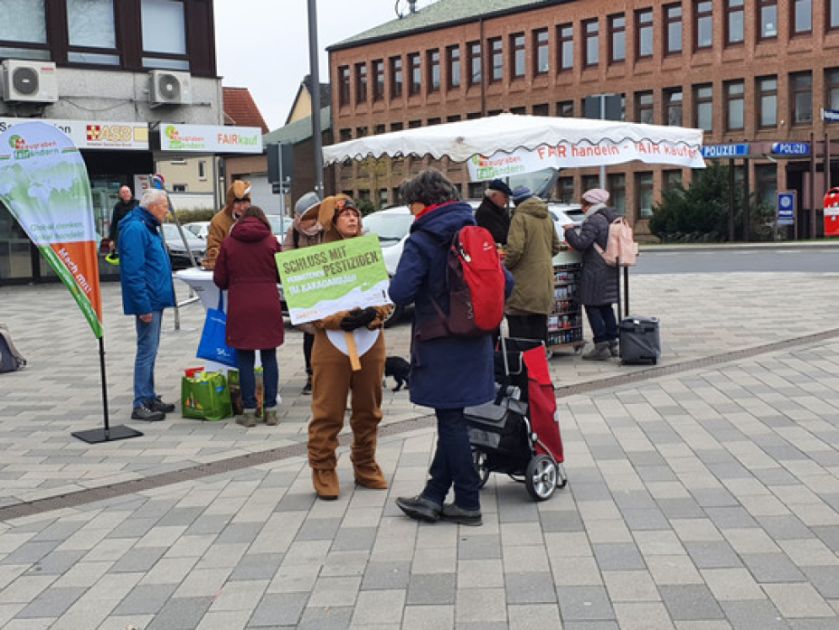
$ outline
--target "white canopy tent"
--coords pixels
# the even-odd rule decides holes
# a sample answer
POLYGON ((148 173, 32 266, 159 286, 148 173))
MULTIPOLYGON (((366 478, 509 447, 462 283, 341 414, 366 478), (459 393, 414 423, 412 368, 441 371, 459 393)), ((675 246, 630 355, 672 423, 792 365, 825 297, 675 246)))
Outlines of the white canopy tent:
POLYGON ((469 161, 470 179, 477 181, 533 172, 549 168, 589 167, 615 164, 638 160, 648 163, 663 164, 693 168, 704 168, 704 162, 701 153, 702 131, 698 129, 587 119, 531 116, 503 113, 496 116, 411 129, 356 139, 322 148, 325 165, 349 159, 416 156, 447 157, 456 162, 469 161))

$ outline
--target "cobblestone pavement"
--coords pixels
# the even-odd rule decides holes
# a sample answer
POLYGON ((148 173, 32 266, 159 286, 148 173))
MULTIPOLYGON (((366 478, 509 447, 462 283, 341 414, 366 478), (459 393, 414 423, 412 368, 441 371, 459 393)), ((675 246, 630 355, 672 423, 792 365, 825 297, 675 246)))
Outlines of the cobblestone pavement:
MULTIPOLYGON (((382 439, 379 457, 392 483, 388 493, 354 489, 347 457, 341 457, 342 498, 332 503, 314 502, 305 460, 298 457, 0 523, 0 628, 224 628, 329 627, 650 629, 711 630, 726 628, 839 628, 839 341, 826 341, 559 400, 570 483, 550 501, 535 505, 520 485, 494 474, 483 494, 484 527, 420 526, 400 516, 391 499, 421 488, 435 433, 426 427, 382 439)), ((93 447, 72 439, 69 432, 101 425, 97 345, 67 293, 59 286, 0 288, 0 320, 7 324, 31 366, 0 379, 0 506, 118 482, 304 441, 309 399, 298 394, 304 379, 300 335, 292 330, 281 353, 282 423, 246 431, 230 422, 204 423, 173 417, 161 424, 131 423, 146 432, 143 438, 93 447)), ((632 284, 633 311, 662 317, 665 365, 835 329, 839 274, 728 274, 636 277, 632 284)), ((131 320, 120 315, 118 287, 104 287, 112 423, 128 422, 134 340, 131 320)), ((196 305, 181 311, 182 329, 176 333, 168 314, 157 374, 165 398, 177 399, 181 369, 191 366, 204 313, 196 305)), ((612 363, 590 364, 570 354, 552 359, 554 383, 564 385, 593 381, 635 370, 612 363)), ((385 396, 386 423, 426 416, 429 410, 409 404, 405 391, 385 396)), ((408 326, 387 330, 390 354, 408 355, 408 326)))

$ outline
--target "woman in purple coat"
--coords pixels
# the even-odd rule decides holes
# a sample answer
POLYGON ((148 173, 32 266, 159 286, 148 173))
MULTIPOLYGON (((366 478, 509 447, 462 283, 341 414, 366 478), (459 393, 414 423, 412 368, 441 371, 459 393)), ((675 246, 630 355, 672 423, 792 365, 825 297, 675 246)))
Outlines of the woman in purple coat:
POLYGON ((228 290, 228 310, 226 334, 227 344, 237 350, 244 411, 243 415, 237 416, 236 423, 251 428, 257 424, 254 364, 256 350, 260 351, 263 370, 264 394, 264 420, 267 425, 276 425, 278 421, 276 411, 279 375, 275 349, 284 341, 284 327, 277 285, 279 280, 275 257, 280 248, 262 208, 251 206, 244 213, 223 242, 214 269, 214 282, 220 289, 228 290))

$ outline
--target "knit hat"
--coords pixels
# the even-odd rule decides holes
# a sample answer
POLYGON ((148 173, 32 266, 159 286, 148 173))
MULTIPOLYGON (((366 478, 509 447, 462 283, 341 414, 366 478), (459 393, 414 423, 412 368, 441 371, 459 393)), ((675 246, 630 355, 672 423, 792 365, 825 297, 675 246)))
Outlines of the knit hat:
POLYGON ((335 239, 336 230, 335 226, 338 216, 343 210, 350 209, 355 210, 359 217, 359 234, 362 234, 361 214, 354 202, 348 195, 340 194, 330 196, 326 196, 319 205, 319 217, 318 221, 323 227, 325 234, 325 242, 330 242, 335 239))
POLYGON ((594 188, 583 193, 582 199, 592 204, 607 204, 610 197, 610 193, 604 189, 594 188))
POLYGON ((514 193, 506 183, 499 179, 493 179, 488 186, 488 189, 493 190, 500 192, 509 197, 514 193))
POLYGON ((512 197, 513 203, 517 206, 526 200, 534 196, 531 190, 524 186, 520 186, 512 191, 512 197))
POLYGON ((302 217, 310 211, 314 211, 320 204, 321 200, 317 193, 313 191, 309 191, 299 198, 294 207, 295 216, 302 217))

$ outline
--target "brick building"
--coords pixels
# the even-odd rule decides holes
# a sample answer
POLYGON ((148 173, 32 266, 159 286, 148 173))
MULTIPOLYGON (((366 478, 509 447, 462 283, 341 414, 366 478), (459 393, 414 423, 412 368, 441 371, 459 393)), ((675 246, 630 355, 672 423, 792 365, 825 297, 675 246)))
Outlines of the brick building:
MULTIPOLYGON (((821 108, 839 109, 839 0, 631 0, 621 3, 599 0, 441 0, 329 47, 332 94, 332 127, 337 141, 402 129, 509 111, 548 116, 584 116, 591 96, 607 93, 622 95, 620 116, 628 121, 704 128, 706 145, 742 145, 737 149, 716 147, 726 158, 735 150, 738 177, 745 177, 751 190, 774 204, 776 190, 797 189, 802 208, 809 208, 811 186, 818 206, 826 184, 823 174, 826 132, 831 129, 821 121, 821 108)), ((690 179, 690 171, 632 163, 608 168, 608 184, 615 203, 642 228, 664 185, 690 179)), ((395 203, 399 180, 430 163, 427 157, 389 161, 364 161, 336 167, 336 188, 381 204, 395 203)), ((567 202, 598 182, 596 168, 561 172, 555 196, 567 202)), ((437 163, 471 198, 480 195, 483 184, 469 183, 464 165, 437 163)))

